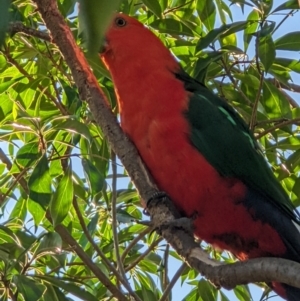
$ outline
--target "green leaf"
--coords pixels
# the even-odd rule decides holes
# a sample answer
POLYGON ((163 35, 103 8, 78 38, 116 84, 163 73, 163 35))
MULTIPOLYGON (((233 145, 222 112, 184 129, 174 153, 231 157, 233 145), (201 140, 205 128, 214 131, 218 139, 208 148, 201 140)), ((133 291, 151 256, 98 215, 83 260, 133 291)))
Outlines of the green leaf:
POLYGON ((45 290, 45 286, 30 279, 26 276, 22 275, 15 275, 13 278, 13 282, 16 286, 18 291, 23 297, 25 301, 28 301, 39 300, 42 296, 45 290))
POLYGON ((198 288, 199 294, 202 300, 205 301, 215 301, 216 299, 216 288, 211 285, 207 280, 203 279, 201 279, 198 284, 198 288))
POLYGON ((276 25, 277 24, 273 21, 268 21, 270 22, 265 22, 262 29, 258 32, 257 32, 256 36, 261 37, 259 38, 267 37, 267 36, 272 34, 274 29, 276 25))
POLYGON ((197 3, 197 11, 201 21, 203 22, 206 27, 209 31, 213 29, 214 27, 216 15, 216 10, 214 2, 210 0, 198 0, 197 3))
POLYGON ((50 176, 48 162, 46 154, 41 157, 41 158, 34 169, 29 179, 28 184, 30 191, 29 195, 32 200, 40 204, 43 208, 47 207, 51 199, 52 192, 51 187, 51 178, 50 176))
POLYGON ((120 208, 118 208, 117 211, 117 221, 120 223, 130 223, 135 220, 136 220, 135 217, 134 217, 124 210, 120 208))
POLYGON ((5 81, 0 84, 0 95, 5 92, 7 92, 7 90, 17 83, 19 83, 24 77, 25 76, 18 77, 18 76, 16 77, 11 80, 5 81))
POLYGON ((104 186, 104 178, 102 174, 94 165, 89 159, 82 159, 82 165, 84 169, 85 174, 91 190, 91 192, 93 196, 98 193, 101 192, 104 186))
MULTIPOLYGON (((281 140, 274 145, 273 148, 279 148, 283 150, 299 150, 300 144, 300 138, 297 134, 297 136, 290 136, 287 138, 281 140)), ((269 147, 272 148, 272 147, 273 146, 269 147)))
POLYGON ((269 69, 272 65, 274 61, 276 54, 274 43, 271 35, 268 35, 264 37, 259 37, 258 55, 261 61, 264 66, 266 72, 268 72, 269 69))
MULTIPOLYGON (((273 0, 263 0, 265 1, 261 1, 261 5, 260 5, 263 11, 263 13, 266 17, 270 12, 270 11, 272 8, 273 4, 273 0)), ((251 1, 255 3, 256 1, 254 2, 253 0, 251 1)))
POLYGON ((218 60, 222 57, 223 53, 224 52, 208 52, 201 56, 197 61, 194 68, 193 77, 194 77, 198 80, 203 83, 205 83, 205 79, 207 70, 209 66, 213 61, 217 61, 218 60))
POLYGON ((224 7, 226 7, 226 3, 225 5, 224 1, 216 1, 216 4, 220 19, 222 23, 222 24, 226 24, 227 23, 225 11, 224 13, 224 7))
MULTIPOLYGON (((300 166, 300 149, 296 151, 289 156, 286 161, 285 164, 288 168, 290 171, 294 171, 294 169, 300 166)), ((299 188, 299 193, 300 191, 300 186, 299 188)))
POLYGON ((243 84, 246 84, 252 87, 252 88, 257 89, 259 87, 260 83, 259 79, 253 75, 249 74, 244 74, 240 73, 242 74, 235 74, 235 77, 240 80, 243 84))
POLYGON ((15 206, 14 205, 12 212, 11 210, 9 218, 11 219, 15 218, 19 219, 23 221, 25 221, 25 220, 27 213, 27 200, 25 199, 19 199, 15 206))
POLYGON ((92 138, 89 130, 87 126, 76 119, 67 119, 67 120, 60 123, 56 126, 55 125, 55 129, 67 130, 76 134, 79 134, 86 138, 90 143, 92 140, 92 138))
POLYGON ((242 301, 245 300, 250 300, 252 299, 250 294, 246 287, 247 286, 242 286, 241 285, 237 286, 234 290, 234 292, 237 298, 242 301))
POLYGON ((251 24, 245 29, 244 34, 244 48, 246 52, 250 43, 254 33, 256 32, 259 22, 258 23, 259 19, 260 16, 257 10, 253 9, 247 18, 247 21, 253 21, 248 23, 251 24))
POLYGON ((275 9, 272 12, 273 15, 274 13, 279 11, 286 10, 298 9, 300 8, 299 1, 300 0, 291 0, 287 1, 280 5, 275 9))
POLYGON ((2 174, 6 168, 6 164, 2 163, 0 163, 0 174, 2 174))
POLYGON ((286 58, 283 58, 277 57, 274 62, 279 65, 281 65, 288 68, 292 71, 297 72, 295 73, 300 73, 300 61, 298 60, 286 58))
POLYGON ((209 32, 205 37, 200 38, 196 48, 197 50, 198 51, 206 48, 212 43, 221 37, 223 38, 226 36, 244 29, 249 25, 249 21, 239 21, 241 22, 237 22, 230 24, 221 26, 220 28, 214 29, 209 32))
POLYGON ((63 222, 63 221, 68 214, 70 210, 72 203, 74 192, 72 177, 71 164, 66 170, 65 174, 64 175, 61 179, 50 203, 50 211, 53 222, 54 227, 55 226, 63 222))
POLYGON ((101 47, 105 33, 111 21, 113 15, 119 6, 121 0, 109 0, 111 1, 103 0, 80 0, 79 20, 80 22, 80 32, 82 32, 86 38, 88 51, 92 54, 98 53, 101 47))
POLYGON ((28 203, 27 206, 28 210, 32 216, 34 220, 34 222, 36 226, 40 224, 40 222, 44 219, 45 215, 45 208, 44 208, 38 203, 30 199, 28 199, 28 203))
POLYGON ((10 18, 9 13, 9 9, 11 4, 11 0, 1 0, 0 3, 0 45, 1 47, 5 39, 6 31, 7 33, 10 18))
POLYGON ((291 32, 281 37, 275 41, 275 47, 276 49, 292 51, 300 51, 300 31, 295 31, 297 32, 291 32))
POLYGON ((288 117, 291 115, 291 111, 290 106, 288 101, 280 91, 272 84, 266 81, 264 81, 263 88, 263 96, 261 100, 262 103, 265 109, 268 114, 269 118, 278 118, 283 116, 288 117))
POLYGON ((158 1, 156 0, 142 0, 142 1, 156 16, 160 18, 162 13, 161 7, 158 1))
POLYGON ((278 81, 287 85, 289 85, 289 81, 292 80, 290 73, 290 70, 287 68, 282 66, 275 63, 274 62, 269 70, 269 73, 273 75, 278 81))
POLYGON ((59 234, 55 232, 48 232, 43 236, 37 249, 35 253, 35 255, 46 252, 52 252, 57 253, 61 252, 62 246, 62 240, 59 234))
POLYGON ((40 158, 42 154, 39 149, 39 145, 37 141, 35 142, 30 142, 27 144, 26 144, 19 149, 16 155, 16 160, 18 164, 19 165, 24 168, 30 167, 40 158))
POLYGON ((74 10, 74 5, 75 7, 76 1, 74 0, 64 0, 62 1, 57 1, 58 6, 60 11, 63 15, 65 17, 71 14, 73 14, 74 10))
POLYGON ((297 204, 294 204, 299 206, 300 194, 300 178, 297 178, 294 184, 293 189, 294 190, 292 190, 295 195, 296 193, 297 199, 298 197, 298 201, 297 204))
MULTIPOLYGON (((55 277, 43 275, 35 275, 34 278, 41 279, 57 287, 61 288, 71 294, 83 300, 90 301, 99 301, 98 299, 86 290, 84 290, 78 287, 78 286, 66 281, 67 280, 57 277, 55 277)), ((33 299, 30 301, 32 301, 37 299, 33 299)))
POLYGON ((71 299, 70 299, 56 287, 46 282, 44 282, 44 283, 47 288, 45 293, 43 297, 43 301, 71 301, 71 299))
POLYGON ((160 6, 162 7, 162 11, 165 11, 163 10, 167 9, 168 5, 168 0, 159 0, 160 6))
POLYGON ((175 34, 178 35, 184 35, 193 37, 194 35, 191 29, 184 24, 179 21, 175 19, 167 18, 169 19, 160 19, 156 20, 150 24, 148 25, 150 26, 162 33, 165 33, 173 35, 175 34))

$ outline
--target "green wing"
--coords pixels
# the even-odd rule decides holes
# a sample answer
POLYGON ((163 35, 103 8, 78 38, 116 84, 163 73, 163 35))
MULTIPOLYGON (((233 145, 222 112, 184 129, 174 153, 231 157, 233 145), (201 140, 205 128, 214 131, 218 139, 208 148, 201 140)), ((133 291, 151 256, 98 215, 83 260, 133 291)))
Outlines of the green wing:
POLYGON ((225 177, 232 177, 240 179, 249 187, 260 193, 264 198, 278 208, 293 220, 300 224, 299 217, 295 214, 293 205, 284 189, 275 177, 260 151, 260 149, 253 135, 244 121, 231 106, 210 91, 203 85, 192 78, 183 72, 175 75, 185 83, 185 90, 192 92, 186 116, 191 126, 191 140, 194 145, 218 172, 225 177))

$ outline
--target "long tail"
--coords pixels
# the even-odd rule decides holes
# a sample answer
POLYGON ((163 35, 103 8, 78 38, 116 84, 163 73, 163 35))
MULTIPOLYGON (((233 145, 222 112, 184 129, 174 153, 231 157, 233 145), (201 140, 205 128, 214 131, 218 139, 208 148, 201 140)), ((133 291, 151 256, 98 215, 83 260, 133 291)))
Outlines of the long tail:
POLYGON ((289 301, 300 301, 300 289, 295 287, 290 286, 285 284, 275 283, 274 283, 270 285, 275 292, 280 296, 289 301))
MULTIPOLYGON (((300 223, 298 220, 296 214, 294 220, 291 220, 290 216, 286 216, 285 212, 274 206, 269 202, 264 199, 264 197, 252 190, 249 190, 249 192, 244 203, 249 209, 255 209, 255 217, 264 222, 270 225, 279 235, 281 239, 286 247, 286 252, 280 256, 280 257, 294 261, 300 263, 300 223)), ((300 301, 300 289, 286 284, 280 283, 273 283, 269 285, 277 294, 289 301, 300 301)), ((261 254, 261 256, 270 256, 267 254, 261 254)))

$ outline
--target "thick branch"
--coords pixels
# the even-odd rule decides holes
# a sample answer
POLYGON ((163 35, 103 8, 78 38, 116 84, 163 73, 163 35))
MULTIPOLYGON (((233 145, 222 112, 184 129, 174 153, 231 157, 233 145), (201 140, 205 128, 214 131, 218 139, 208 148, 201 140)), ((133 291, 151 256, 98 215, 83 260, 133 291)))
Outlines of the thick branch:
MULTIPOLYGON (((82 53, 77 46, 69 29, 59 12, 56 5, 56 1, 52 0, 34 0, 37 4, 39 10, 46 24, 52 35, 53 40, 58 46, 72 72, 75 82, 79 89, 82 98, 87 100, 96 121, 102 129, 112 148, 119 157, 127 170, 143 199, 147 200, 156 192, 155 185, 151 180, 135 148, 121 130, 105 99, 105 98, 99 87, 96 79, 92 73, 82 53)), ((171 202, 164 200, 160 200, 156 202, 152 201, 148 209, 151 216, 153 225, 160 230, 161 234, 190 265, 218 285, 232 288, 238 284, 260 281, 269 281, 273 280, 286 283, 295 286, 300 287, 300 264, 281 259, 259 259, 243 263, 225 265, 212 261, 194 240, 192 233, 183 227, 179 224, 174 222, 179 215, 171 202), (175 223, 171 227, 167 222, 175 223)))

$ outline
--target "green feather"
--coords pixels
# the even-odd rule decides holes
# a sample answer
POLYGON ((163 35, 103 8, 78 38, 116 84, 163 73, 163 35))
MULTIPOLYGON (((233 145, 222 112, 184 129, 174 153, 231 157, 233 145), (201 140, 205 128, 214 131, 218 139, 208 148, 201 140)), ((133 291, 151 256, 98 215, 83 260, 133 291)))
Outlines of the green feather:
POLYGON ((192 92, 189 102, 189 106, 185 115, 189 122, 191 127, 191 134, 190 138, 192 143, 214 168, 224 177, 233 177, 239 179, 248 187, 255 190, 263 196, 265 200, 271 203, 278 208, 291 219, 300 224, 299 217, 295 214, 293 205, 285 191, 274 175, 262 154, 259 146, 252 133, 244 121, 233 108, 224 101, 201 84, 182 71, 175 76, 184 82, 186 91, 192 92))

